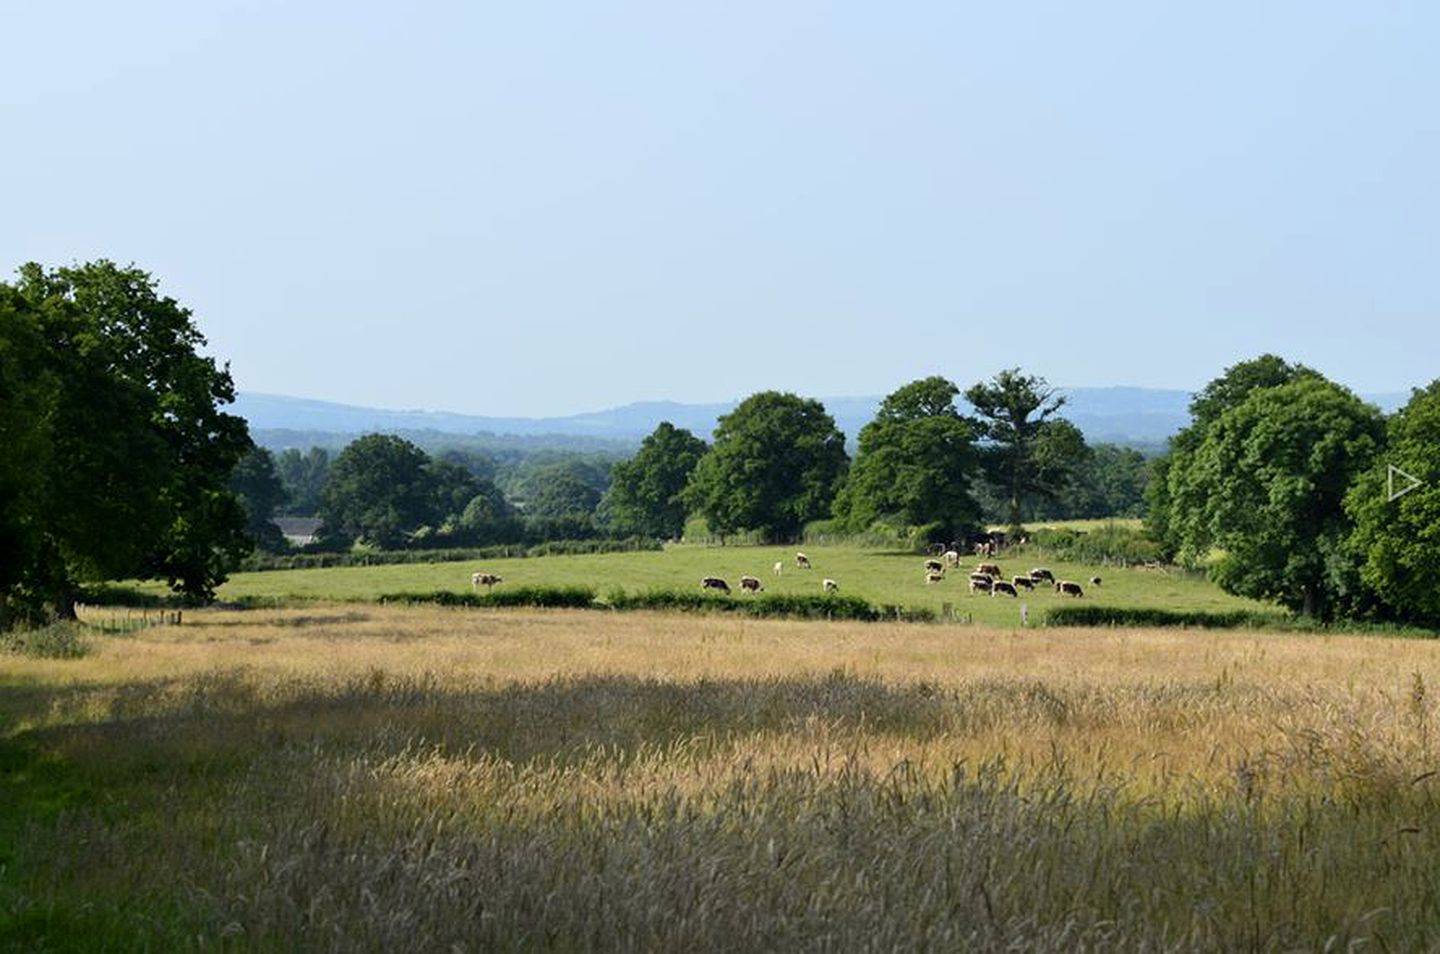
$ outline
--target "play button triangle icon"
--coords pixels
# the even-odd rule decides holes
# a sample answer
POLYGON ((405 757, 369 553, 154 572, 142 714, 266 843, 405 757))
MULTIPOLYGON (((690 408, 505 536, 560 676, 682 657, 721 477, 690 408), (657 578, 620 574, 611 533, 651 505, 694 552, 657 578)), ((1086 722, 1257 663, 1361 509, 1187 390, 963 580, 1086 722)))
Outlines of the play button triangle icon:
POLYGON ((1423 482, 1412 475, 1393 465, 1388 465, 1387 482, 1388 495, 1387 502, 1392 502, 1421 486, 1423 482), (1402 479, 1397 482, 1397 477, 1402 479))

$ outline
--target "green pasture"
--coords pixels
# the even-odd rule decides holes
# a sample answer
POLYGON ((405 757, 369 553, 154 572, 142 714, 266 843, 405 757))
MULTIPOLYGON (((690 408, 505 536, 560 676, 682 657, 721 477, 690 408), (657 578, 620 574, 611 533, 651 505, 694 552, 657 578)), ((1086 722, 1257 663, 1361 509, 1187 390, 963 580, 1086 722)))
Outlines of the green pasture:
MULTIPOLYGON (((1039 622, 1046 607, 1076 601, 1041 587, 1016 599, 969 593, 967 575, 978 559, 970 555, 938 585, 925 583, 924 556, 840 546, 805 547, 814 569, 797 569, 794 547, 677 545, 658 552, 597 554, 447 563, 311 569, 236 574, 218 592, 222 600, 307 598, 367 602, 387 593, 443 590, 469 592, 471 573, 481 570, 503 576, 502 586, 588 585, 603 594, 617 587, 631 592, 659 588, 699 590, 702 576, 721 576, 733 589, 732 599, 744 599, 737 586, 741 574, 759 577, 767 593, 820 594, 825 577, 838 581, 841 593, 876 602, 942 611, 947 602, 961 618, 996 625, 1018 625, 1021 604, 1028 605, 1031 623, 1039 622), (784 571, 777 577, 771 567, 782 562, 784 571)), ((1082 583, 1085 602, 1124 607, 1153 607, 1192 611, 1274 610, 1264 604, 1229 596, 1201 576, 1176 570, 1153 570, 1053 562, 1034 554, 1015 552, 996 559, 1007 577, 1026 573, 1037 565, 1047 566, 1057 577, 1082 583), (1088 582, 1096 575, 1103 579, 1099 588, 1088 582)))

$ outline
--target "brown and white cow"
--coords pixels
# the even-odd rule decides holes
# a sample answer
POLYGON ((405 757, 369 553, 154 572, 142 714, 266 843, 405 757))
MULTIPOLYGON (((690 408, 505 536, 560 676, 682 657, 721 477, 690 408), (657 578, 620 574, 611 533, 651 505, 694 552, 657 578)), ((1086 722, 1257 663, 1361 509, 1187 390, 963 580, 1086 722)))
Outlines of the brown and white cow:
POLYGON ((740 577, 739 582, 740 588, 742 592, 761 592, 763 588, 759 579, 752 576, 745 575, 740 577))
POLYGON ((795 556, 795 561, 798 568, 807 569, 811 569, 812 567, 811 562, 807 555, 802 552, 797 552, 795 556))
POLYGON ((997 564, 989 563, 982 563, 977 566, 975 572, 986 574, 999 579, 1003 575, 1000 568, 997 564))
POLYGON ((931 571, 927 571, 926 576, 926 584, 934 584, 943 582, 945 577, 943 572, 931 571))
POLYGON ((481 572, 472 573, 472 589, 477 589, 482 585, 486 586, 488 591, 496 584, 502 582, 502 578, 498 575, 481 572))

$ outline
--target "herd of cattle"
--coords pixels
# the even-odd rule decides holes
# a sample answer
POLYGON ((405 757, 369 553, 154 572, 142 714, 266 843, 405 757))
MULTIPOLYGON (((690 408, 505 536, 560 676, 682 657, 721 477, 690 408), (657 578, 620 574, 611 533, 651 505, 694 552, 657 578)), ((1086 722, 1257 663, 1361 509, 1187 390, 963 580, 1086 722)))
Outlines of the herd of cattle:
MULTIPOLYGON (((1049 569, 1038 567, 1025 574, 1006 578, 998 564, 986 562, 977 565, 968 577, 970 594, 984 592, 991 596, 1002 595, 1017 597, 1019 590, 1033 591, 1036 586, 1050 586, 1058 593, 1078 598, 1084 596, 1081 584, 1067 580, 1057 580, 1049 569)), ((927 559, 924 564, 926 584, 943 583, 948 569, 960 569, 960 554, 952 548, 941 554, 940 559, 927 559)), ((482 585, 489 589, 503 580, 498 575, 476 571, 471 577, 472 589, 478 589, 482 585)), ((706 575, 701 581, 701 588, 730 594, 731 588, 724 578, 706 575)), ((763 591, 761 580, 755 576, 743 575, 738 580, 741 593, 758 593, 763 591)), ((810 559, 803 551, 795 554, 795 566, 806 571, 814 568, 810 559)), ((837 580, 826 577, 821 584, 824 593, 835 593, 840 589, 837 580)), ((772 568, 775 575, 784 574, 784 561, 777 561, 772 568)), ((1097 587, 1101 585, 1101 577, 1090 577, 1090 585, 1097 587)))

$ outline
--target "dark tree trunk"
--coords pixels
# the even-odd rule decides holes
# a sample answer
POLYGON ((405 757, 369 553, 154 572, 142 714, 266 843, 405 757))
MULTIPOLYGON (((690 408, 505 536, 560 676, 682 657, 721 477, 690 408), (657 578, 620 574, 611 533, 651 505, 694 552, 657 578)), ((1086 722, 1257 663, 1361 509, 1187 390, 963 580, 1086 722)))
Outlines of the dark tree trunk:
POLYGON ((57 621, 77 621, 76 600, 74 591, 68 588, 56 597, 55 614, 57 621))

